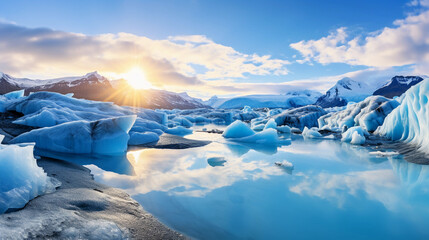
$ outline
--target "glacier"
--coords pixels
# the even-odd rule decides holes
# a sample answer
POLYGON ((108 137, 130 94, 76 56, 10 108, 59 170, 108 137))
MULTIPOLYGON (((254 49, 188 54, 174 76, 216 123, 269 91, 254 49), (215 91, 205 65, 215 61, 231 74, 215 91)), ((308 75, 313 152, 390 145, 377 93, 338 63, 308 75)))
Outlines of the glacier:
POLYGON ((325 128, 338 131, 341 131, 344 127, 349 128, 355 126, 362 126, 366 130, 372 132, 376 130, 379 125, 383 124, 384 120, 388 114, 392 112, 392 110, 399 106, 399 102, 395 100, 389 99, 385 97, 379 96, 371 96, 360 102, 352 104, 347 105, 346 109, 336 112, 330 113, 319 118, 318 121, 319 128, 325 128))
POLYGON ((421 151, 425 153, 429 153, 429 105, 428 101, 429 95, 429 80, 427 78, 418 84, 408 89, 403 95, 401 104, 386 117, 383 124, 374 132, 395 141, 400 140, 415 145, 421 151))
POLYGON ((94 121, 88 121, 82 120, 63 123, 52 127, 48 127, 37 129, 21 134, 10 141, 10 143, 27 143, 36 142, 36 148, 58 152, 80 154, 118 155, 123 154, 127 151, 129 137, 128 133, 133 125, 136 119, 135 115, 112 118, 108 118, 94 121))
MULTIPOLYGON (((47 193, 53 192, 60 184, 56 179, 47 176, 43 169, 37 166, 36 160, 33 155, 33 145, 27 145, 23 146, 15 145, 0 145, 0 214, 4 213, 8 211, 23 208, 29 201, 38 196, 47 193)), ((0 135, 0 143, 4 136, 0 135)))

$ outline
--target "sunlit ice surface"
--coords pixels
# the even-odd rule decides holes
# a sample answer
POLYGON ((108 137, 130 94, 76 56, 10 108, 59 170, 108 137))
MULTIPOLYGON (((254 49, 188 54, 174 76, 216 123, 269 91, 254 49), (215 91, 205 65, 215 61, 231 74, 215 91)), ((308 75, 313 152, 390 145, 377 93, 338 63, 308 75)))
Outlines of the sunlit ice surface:
POLYGON ((88 165, 97 181, 126 190, 148 211, 170 227, 192 237, 200 239, 314 239, 428 239, 427 223, 429 219, 429 167, 406 162, 400 157, 377 157, 369 154, 370 149, 330 140, 304 140, 299 137, 293 137, 291 144, 278 147, 269 147, 244 145, 225 141, 219 134, 196 132, 188 138, 197 139, 211 139, 212 143, 204 147, 181 150, 150 149, 128 152, 128 158, 134 169, 136 175, 130 176, 102 170, 94 165, 88 165), (278 167, 274 163, 285 160, 294 164, 294 170, 278 167), (215 157, 223 158, 227 161, 221 165, 211 165, 208 160, 215 157))

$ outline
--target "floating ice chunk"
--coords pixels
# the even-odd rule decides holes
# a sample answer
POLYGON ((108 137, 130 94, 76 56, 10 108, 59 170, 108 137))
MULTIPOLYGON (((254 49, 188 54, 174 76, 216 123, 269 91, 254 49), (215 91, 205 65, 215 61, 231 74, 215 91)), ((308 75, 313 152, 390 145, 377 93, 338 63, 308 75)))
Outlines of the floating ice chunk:
POLYGON ((184 127, 189 128, 193 126, 192 121, 191 123, 188 119, 181 117, 176 117, 172 120, 175 122, 179 124, 184 127))
POLYGON ((242 112, 244 113, 248 113, 253 112, 252 108, 249 106, 244 106, 242 112))
POLYGON ((17 90, 19 91, 15 91, 7 93, 3 95, 0 95, 0 112, 5 112, 7 107, 11 101, 12 100, 18 99, 23 97, 24 95, 24 90, 17 90))
POLYGON ((181 126, 176 126, 178 127, 169 128, 165 130, 165 134, 166 133, 174 135, 183 136, 190 134, 192 134, 193 130, 185 128, 181 126))
POLYGON ((91 122, 82 120, 60 124, 55 126, 38 129, 22 134, 11 140, 11 143, 22 143, 35 142, 37 148, 58 152, 81 154, 88 154, 113 155, 122 154, 126 152, 129 138, 128 133, 135 121, 136 117, 134 114, 133 116, 125 116, 121 117, 104 119, 91 122))
POLYGON ((352 144, 360 145, 365 143, 366 138, 364 137, 369 135, 369 133, 364 130, 361 126, 357 126, 349 128, 346 132, 345 131, 342 135, 342 137, 341 141, 345 142, 349 142, 352 144))
POLYGON ((289 126, 285 125, 283 126, 277 126, 277 128, 276 128, 278 132, 283 133, 291 133, 291 128, 289 126))
POLYGON ((313 129, 309 129, 306 127, 304 127, 304 130, 302 132, 302 136, 305 138, 322 138, 323 136, 317 131, 313 129))
POLYGON ((366 140, 365 136, 361 135, 356 131, 357 132, 353 132, 352 136, 352 140, 350 142, 351 144, 360 145, 364 144, 366 140))
POLYGON ((159 135, 153 132, 138 133, 140 132, 133 132, 131 133, 130 134, 130 138, 128 142, 128 145, 142 145, 150 143, 155 143, 159 141, 159 135))
POLYGON ((225 161, 226 163, 225 157, 212 157, 207 159, 208 164, 213 167, 220 166, 224 166, 225 161))
POLYGON ((32 199, 42 194, 54 191, 60 184, 58 181, 47 176, 43 169, 37 166, 36 160, 33 156, 33 145, 28 145, 23 147, 15 145, 0 145, 0 214, 12 209, 19 209, 23 207, 32 199))
POLYGON ((318 123, 317 119, 327 113, 319 106, 310 105, 306 106, 287 110, 273 117, 279 126, 283 125, 287 125, 291 127, 295 127, 301 129, 305 127, 317 127, 318 123))
POLYGON ((230 140, 247 143, 264 144, 276 144, 280 142, 276 131, 277 130, 269 128, 271 129, 266 129, 261 132, 259 132, 255 134, 239 138, 230 138, 230 140))
POLYGON ((298 134, 302 134, 302 132, 299 128, 293 127, 291 129, 291 133, 298 134))
POLYGON ((276 129, 277 125, 277 124, 274 119, 270 119, 266 124, 264 128, 264 130, 267 129, 271 128, 272 129, 276 129))
POLYGON ((236 121, 229 125, 225 130, 223 134, 223 137, 228 138, 240 138, 250 136, 255 134, 255 132, 245 123, 239 120, 236 120, 236 121))
POLYGON ((397 152, 390 152, 374 151, 376 152, 371 152, 368 154, 373 155, 374 155, 382 157, 390 157, 399 155, 399 153, 397 152))
POLYGON ((407 90, 403 95, 401 105, 391 112, 385 119, 384 124, 377 129, 376 133, 383 135, 392 140, 399 140, 407 142, 417 146, 422 151, 429 154, 429 80, 426 79, 407 90))

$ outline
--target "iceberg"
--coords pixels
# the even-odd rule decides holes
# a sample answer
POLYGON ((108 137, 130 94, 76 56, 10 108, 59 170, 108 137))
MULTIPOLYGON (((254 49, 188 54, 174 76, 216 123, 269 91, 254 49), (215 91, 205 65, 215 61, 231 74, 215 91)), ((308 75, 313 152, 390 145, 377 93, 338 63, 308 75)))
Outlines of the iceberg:
POLYGON ((323 138, 323 136, 317 131, 313 129, 309 129, 306 127, 305 126, 302 132, 302 136, 305 138, 323 138))
POLYGON ((112 155, 124 154, 127 149, 129 137, 128 133, 136 119, 136 115, 126 116, 97 120, 93 122, 82 120, 64 123, 52 127, 48 127, 37 129, 21 134, 10 141, 10 143, 25 143, 36 142, 36 148, 57 152, 80 154, 89 154, 112 155))
POLYGON ((193 130, 191 129, 186 128, 181 126, 176 126, 178 127, 169 128, 165 130, 165 134, 166 133, 174 135, 183 136, 190 134, 192 134, 193 130))
POLYGON ((352 104, 347 105, 346 109, 341 111, 328 114, 319 118, 318 121, 319 128, 329 127, 329 129, 336 130, 340 131, 345 126, 348 128, 355 126, 362 126, 366 130, 371 132, 376 130, 378 126, 382 125, 387 115, 400 104, 395 100, 390 99, 380 96, 371 96, 358 103, 352 104))
POLYGON ((360 126, 357 126, 349 128, 346 132, 345 131, 342 135, 342 137, 341 141, 346 142, 357 145, 361 145, 365 143, 366 139, 365 136, 369 136, 369 133, 360 126))
POLYGON ((265 129, 263 131, 256 133, 245 123, 239 120, 237 120, 230 125, 224 130, 223 137, 233 141, 248 143, 267 144, 271 144, 278 143, 279 139, 277 134, 277 130, 271 128, 265 129))
POLYGON ((412 144, 418 147, 418 149, 425 153, 429 153, 429 100, 428 102, 429 94, 429 80, 426 79, 407 90, 403 95, 400 106, 393 110, 385 119, 384 123, 376 131, 376 133, 384 136, 394 141, 399 140, 412 144))
POLYGON ((277 126, 276 128, 278 132, 283 133, 289 133, 290 135, 291 131, 291 128, 289 126, 285 125, 283 126, 277 126))
POLYGON ((11 100, 13 100, 21 98, 24 96, 24 90, 17 90, 19 91, 15 91, 7 93, 3 95, 0 95, 0 112, 4 112, 6 111, 6 107, 11 103, 11 100))
POLYGON ((274 119, 270 119, 266 124, 264 127, 264 130, 268 129, 272 128, 270 129, 275 129, 277 128, 277 124, 274 119))
POLYGON ((239 120, 237 120, 235 121, 227 127, 222 135, 226 138, 240 138, 250 136, 255 134, 255 133, 252 129, 251 130, 247 124, 239 120))
POLYGON ((137 132, 133 132, 128 135, 130 135, 130 139, 128 141, 128 145, 143 145, 151 143, 155 143, 159 141, 159 135, 153 132, 147 132, 143 133, 137 132))
POLYGON ((278 126, 285 125, 292 127, 298 128, 302 130, 305 127, 311 128, 312 127, 317 127, 318 123, 318 118, 328 113, 318 106, 310 105, 307 106, 291 109, 285 111, 280 114, 273 116, 278 126))
POLYGON ((133 115, 137 115, 136 127, 142 124, 145 128, 154 128, 164 130, 161 126, 167 122, 167 115, 164 113, 146 109, 139 109, 127 107, 121 107, 109 102, 100 102, 74 98, 69 96, 51 92, 38 92, 16 100, 7 105, 7 110, 17 111, 25 115, 13 123, 35 127, 49 127, 68 122, 83 120, 88 121, 94 121, 107 118, 126 116, 133 115), (148 127, 150 121, 154 124, 148 127))
MULTIPOLYGON (((0 214, 16 209, 23 208, 29 201, 38 196, 46 193, 53 192, 60 184, 56 179, 48 177, 42 168, 38 167, 35 159, 33 155, 33 145, 20 146, 16 145, 0 145, 0 214)), ((5 136, 0 136, 1 139, 5 136)))

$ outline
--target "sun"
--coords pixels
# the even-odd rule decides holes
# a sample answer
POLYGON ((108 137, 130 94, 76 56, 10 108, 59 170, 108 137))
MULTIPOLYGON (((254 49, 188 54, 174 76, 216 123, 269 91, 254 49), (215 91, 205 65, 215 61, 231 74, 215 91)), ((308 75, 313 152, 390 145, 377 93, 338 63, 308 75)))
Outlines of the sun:
POLYGON ((148 81, 144 72, 141 68, 137 67, 134 67, 128 72, 124 74, 123 73, 123 78, 127 80, 128 84, 134 88, 135 89, 148 89, 152 87, 151 83, 148 81))

